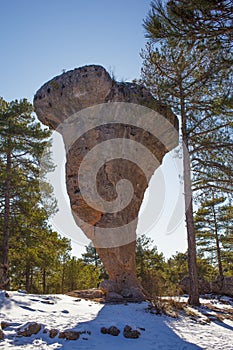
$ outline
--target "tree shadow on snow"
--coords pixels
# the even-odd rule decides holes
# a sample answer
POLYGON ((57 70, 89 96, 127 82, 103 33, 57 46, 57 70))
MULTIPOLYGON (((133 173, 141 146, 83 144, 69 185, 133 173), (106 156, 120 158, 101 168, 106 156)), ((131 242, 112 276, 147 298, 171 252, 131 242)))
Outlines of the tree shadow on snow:
MULTIPOLYGON (((39 346, 45 344, 51 345, 54 344, 53 348, 65 350, 75 349, 88 350, 92 349, 99 350, 107 350, 111 349, 116 350, 158 350, 201 350, 202 348, 179 337, 171 328, 173 320, 170 317, 153 315, 146 311, 147 307, 147 303, 133 304, 124 305, 120 304, 115 305, 105 304, 96 316, 95 312, 91 313, 91 306, 88 306, 88 313, 94 318, 90 321, 82 321, 82 317, 80 312, 80 322, 74 327, 70 328, 70 330, 82 332, 78 340, 67 340, 56 337, 51 340, 48 333, 43 333, 43 328, 39 333, 28 338, 23 337, 12 339, 12 344, 19 346, 27 344, 32 344, 32 346, 39 346), (138 330, 141 334, 138 339, 128 339, 124 337, 123 330, 126 325, 138 330), (120 330, 120 334, 116 336, 101 333, 101 327, 108 327, 115 326, 120 330)), ((77 304, 77 316, 79 308, 77 304)))
POLYGON ((217 320, 213 320, 211 321, 217 325, 229 330, 233 331, 233 327, 232 326, 227 324, 223 322, 221 322, 217 320))
MULTIPOLYGON (((115 305, 105 304, 93 320, 85 322, 81 322, 72 330, 87 331, 87 333, 82 334, 77 342, 77 349, 96 349, 107 350, 111 349, 116 350, 140 350, 144 349, 149 350, 201 350, 201 347, 188 342, 181 338, 173 331, 171 327, 173 319, 165 316, 159 316, 151 314, 145 310, 148 306, 147 303, 135 304, 129 304, 125 305, 119 304, 115 305), (127 324, 134 329, 140 330, 141 336, 137 339, 128 339, 124 337, 123 332, 124 328, 127 324), (116 336, 101 333, 101 327, 109 328, 111 326, 115 326, 120 330, 120 334, 116 336)), ((61 349, 70 349, 72 341, 62 341, 63 345, 61 349)))

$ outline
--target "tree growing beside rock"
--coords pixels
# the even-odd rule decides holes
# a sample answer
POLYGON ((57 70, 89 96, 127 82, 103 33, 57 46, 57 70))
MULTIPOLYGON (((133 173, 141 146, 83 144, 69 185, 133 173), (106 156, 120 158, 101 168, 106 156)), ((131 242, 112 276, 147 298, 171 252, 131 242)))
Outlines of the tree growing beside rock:
MULTIPOLYGON (((228 186, 228 192, 232 191, 232 183, 231 179, 232 169, 230 163, 227 167, 225 163, 225 151, 229 149, 228 156, 229 160, 232 143, 232 138, 226 139, 224 131, 232 127, 232 107, 230 102, 232 98, 232 64, 230 46, 220 44, 220 33, 218 47, 214 46, 207 29, 203 31, 199 22, 194 22, 195 16, 206 14, 214 16, 206 2, 199 6, 195 1, 152 1, 151 9, 144 23, 149 42, 142 54, 144 60, 142 71, 142 81, 160 101, 168 103, 172 109, 181 119, 181 128, 183 147, 184 188, 189 261, 190 287, 190 304, 199 305, 198 288, 198 280, 196 264, 196 249, 195 232, 193 216, 193 191, 197 191, 197 197, 203 189, 220 187, 220 191, 228 186), (199 34, 198 40, 189 33, 193 33, 187 23, 192 23, 199 34), (219 169, 219 177, 215 176, 211 169, 219 169), (187 36, 183 37, 179 32, 186 31, 187 36), (182 20, 185 13, 189 15, 188 19, 182 20), (219 153, 214 159, 210 160, 214 153, 219 153)), ((225 35, 230 34, 228 19, 223 16, 225 35)))
MULTIPOLYGON (((0 102, 0 176, 1 180, 0 187, 0 203, 1 251, 0 284, 1 288, 9 289, 9 250, 11 246, 11 239, 20 234, 33 231, 42 230, 46 231, 48 228, 47 224, 48 216, 45 211, 41 206, 39 182, 40 168, 40 160, 46 146, 48 146, 49 138, 51 134, 49 130, 42 128, 32 115, 33 107, 26 99, 18 101, 6 102, 1 97, 0 102)), ((50 213, 55 209, 55 202, 51 196, 51 187, 47 184, 47 198, 50 204, 50 213)), ((48 157, 47 169, 52 170, 53 166, 48 157)))

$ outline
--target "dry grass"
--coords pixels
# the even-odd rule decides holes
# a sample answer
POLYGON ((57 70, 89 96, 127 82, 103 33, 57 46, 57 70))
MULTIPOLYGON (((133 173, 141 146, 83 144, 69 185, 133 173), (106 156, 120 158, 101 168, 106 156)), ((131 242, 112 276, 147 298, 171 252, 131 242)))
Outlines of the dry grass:
POLYGON ((183 310, 186 304, 185 302, 181 302, 180 300, 176 300, 171 298, 162 298, 159 297, 152 299, 149 307, 149 311, 152 313, 161 315, 163 314, 169 316, 169 317, 178 318, 179 314, 180 311, 183 310))
POLYGON ((211 322, 211 321, 216 322, 214 321, 222 322, 226 319, 233 321, 233 308, 221 307, 221 308, 216 305, 209 303, 205 304, 200 307, 193 307, 187 304, 187 302, 182 301, 178 298, 169 298, 167 297, 165 298, 158 297, 151 300, 150 304, 148 309, 151 313, 159 315, 166 315, 177 319, 180 315, 184 315, 199 323, 203 324, 207 324, 211 322))
POLYGON ((231 308, 224 307, 222 308, 218 308, 217 306, 210 303, 206 303, 208 304, 205 304, 205 308, 207 309, 207 313, 205 313, 209 315, 209 317, 213 317, 214 316, 219 322, 223 322, 225 318, 226 319, 233 321, 233 307, 231 308), (208 314, 208 309, 211 312, 209 313, 208 314))

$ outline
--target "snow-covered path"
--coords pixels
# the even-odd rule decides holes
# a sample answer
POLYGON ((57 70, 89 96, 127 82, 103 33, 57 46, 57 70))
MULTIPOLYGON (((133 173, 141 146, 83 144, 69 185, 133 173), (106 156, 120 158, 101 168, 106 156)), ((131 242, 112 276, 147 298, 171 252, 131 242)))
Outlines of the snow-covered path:
POLYGON ((17 292, 10 292, 10 298, 5 298, 4 293, 0 293, 0 321, 5 321, 12 324, 4 329, 5 339, 0 342, 0 349, 45 349, 118 350, 188 350, 209 349, 233 350, 233 321, 205 324, 200 324, 186 316, 181 316, 177 319, 164 316, 154 315, 146 311, 148 303, 120 305, 105 305, 90 301, 82 300, 76 301, 75 298, 64 295, 52 295, 48 296, 24 294, 17 292), (60 331, 68 329, 80 331, 89 331, 85 334, 81 334, 79 339, 74 341, 61 339, 57 336, 51 340, 48 333, 43 333, 44 328, 37 334, 30 337, 17 337, 17 329, 28 322, 38 322, 48 329, 56 328, 60 331), (127 339, 122 335, 125 324, 140 331, 141 335, 138 339, 127 339), (99 328, 112 326, 116 326, 121 331, 118 337, 102 334, 99 328))

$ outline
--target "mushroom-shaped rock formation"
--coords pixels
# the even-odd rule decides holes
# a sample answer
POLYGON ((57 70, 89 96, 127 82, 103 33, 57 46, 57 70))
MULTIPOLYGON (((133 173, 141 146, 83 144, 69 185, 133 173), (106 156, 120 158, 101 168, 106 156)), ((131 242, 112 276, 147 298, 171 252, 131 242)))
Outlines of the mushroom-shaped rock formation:
POLYGON ((175 115, 165 106, 158 103, 144 87, 131 83, 118 82, 114 81, 102 66, 92 65, 68 71, 44 84, 37 92, 34 98, 35 111, 41 122, 62 134, 66 150, 66 183, 73 216, 77 224, 92 241, 109 275, 109 280, 102 283, 101 287, 109 299, 126 300, 124 299, 141 300, 145 298, 142 288, 136 276, 135 250, 136 244, 136 231, 139 211, 148 183, 156 168, 160 165, 165 154, 178 145, 178 121, 175 115))

